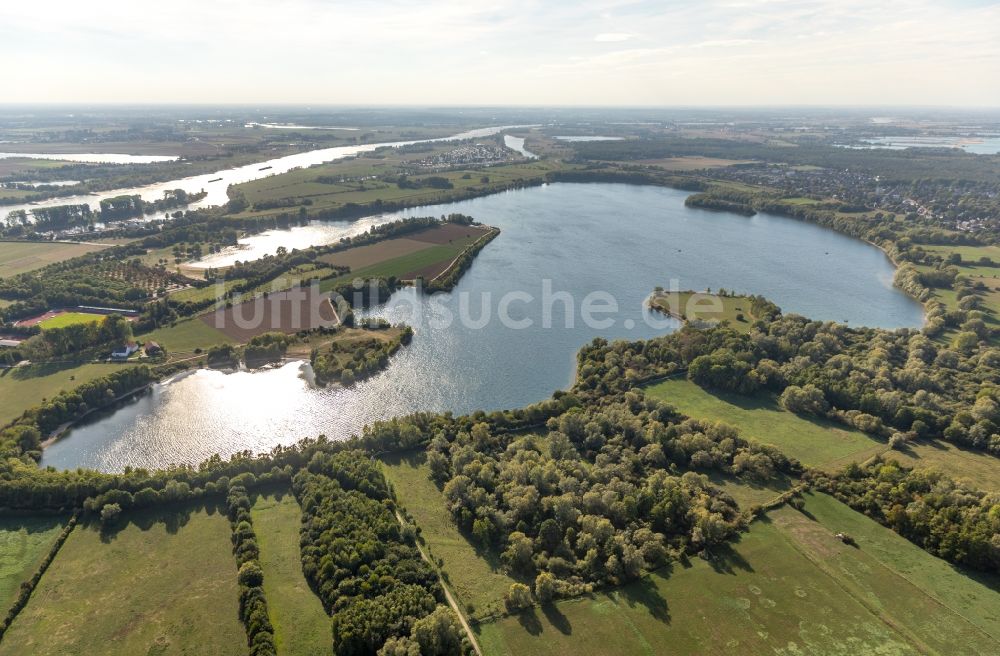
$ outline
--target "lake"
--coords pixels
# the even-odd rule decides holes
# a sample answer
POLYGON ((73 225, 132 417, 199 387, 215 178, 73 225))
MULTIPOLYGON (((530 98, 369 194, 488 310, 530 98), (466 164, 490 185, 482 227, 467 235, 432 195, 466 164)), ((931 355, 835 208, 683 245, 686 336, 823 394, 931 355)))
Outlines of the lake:
MULTIPOLYGON (((300 362, 254 373, 199 372, 155 387, 137 401, 80 426, 45 451, 41 465, 61 468, 90 467, 107 471, 200 461, 216 452, 226 456, 243 449, 261 451, 323 433, 332 438, 348 437, 370 421, 420 410, 465 412, 519 407, 544 399, 572 382, 576 351, 594 337, 640 339, 675 330, 677 323, 661 317, 657 327, 647 324, 643 302, 655 285, 685 289, 725 288, 767 295, 785 310, 816 318, 889 328, 921 326, 922 306, 892 286, 893 266, 878 248, 821 227, 778 216, 760 214, 751 218, 684 207, 685 191, 649 186, 562 183, 506 192, 461 202, 417 208, 379 219, 461 212, 502 229, 501 235, 485 247, 453 292, 427 297, 405 288, 372 314, 413 324, 415 339, 395 356, 385 371, 350 388, 315 389, 300 362), (587 326, 580 316, 585 297, 604 291, 619 304, 606 327, 587 326), (553 309, 550 327, 544 326, 546 287, 550 296, 567 291, 573 307, 568 317, 562 297, 548 303, 553 309), (476 321, 486 307, 491 316, 482 329, 446 319, 464 313, 476 321), (509 322, 532 321, 521 329, 496 320, 510 294, 520 294, 505 308, 509 322)), ((280 241, 280 233, 264 233, 256 246, 262 251, 280 241)), ((350 223, 316 224, 309 229, 351 230, 350 223)))
POLYGON ((862 140, 869 145, 861 146, 844 146, 851 148, 869 149, 882 148, 893 150, 903 150, 909 148, 960 148, 970 153, 988 155, 1000 153, 1000 135, 985 135, 976 137, 942 136, 929 136, 897 137, 887 136, 862 140))

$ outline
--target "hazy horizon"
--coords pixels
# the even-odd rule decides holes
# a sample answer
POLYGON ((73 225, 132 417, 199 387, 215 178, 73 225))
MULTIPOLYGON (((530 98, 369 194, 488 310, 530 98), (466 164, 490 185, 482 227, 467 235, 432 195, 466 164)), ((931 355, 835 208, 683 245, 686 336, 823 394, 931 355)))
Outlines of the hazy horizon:
POLYGON ((77 3, 60 0, 49 2, 0 6, 0 55, 19 64, 6 69, 3 104, 186 104, 486 107, 855 107, 1000 107, 1000 2, 969 0, 948 3, 888 1, 877 6, 856 0, 727 0, 697 3, 603 0, 579 3, 547 3, 517 0, 460 3, 375 0, 342 6, 319 0, 293 0, 285 3, 180 0, 156 6, 118 0, 77 3))

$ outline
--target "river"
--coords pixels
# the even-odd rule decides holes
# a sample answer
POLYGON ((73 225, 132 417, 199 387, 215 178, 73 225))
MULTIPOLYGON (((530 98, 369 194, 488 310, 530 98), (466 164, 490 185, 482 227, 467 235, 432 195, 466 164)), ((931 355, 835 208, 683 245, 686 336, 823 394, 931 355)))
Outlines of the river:
POLYGON ((240 184, 272 175, 283 173, 295 168, 303 168, 329 162, 386 147, 396 147, 418 143, 427 143, 479 138, 496 134, 504 130, 523 126, 498 126, 471 130, 446 137, 422 140, 365 144, 353 146, 343 146, 314 150, 205 174, 137 187, 119 189, 90 194, 60 197, 34 203, 0 206, 0 219, 13 211, 24 210, 28 212, 38 208, 74 204, 87 204, 94 210, 98 209, 100 200, 122 195, 140 195, 144 200, 153 201, 163 198, 163 193, 169 190, 182 189, 191 194, 206 191, 208 195, 196 203, 189 205, 186 209, 196 209, 228 203, 227 189, 229 185, 240 184))
MULTIPOLYGON (((676 322, 662 319, 658 327, 647 325, 642 303, 655 285, 684 289, 726 288, 767 295, 785 310, 816 318, 889 328, 921 326, 922 306, 892 286, 893 267, 884 254, 874 246, 814 225, 764 213, 750 218, 689 208, 683 204, 688 192, 652 186, 562 183, 506 192, 461 202, 412 209, 387 217, 441 215, 459 211, 502 229, 500 236, 487 245, 452 293, 426 297, 406 288, 373 314, 416 325, 414 341, 398 353, 385 371, 348 389, 312 387, 301 362, 261 372, 232 374, 203 370, 157 386, 137 400, 76 427, 69 436, 46 449, 41 465, 62 468, 88 467, 117 472, 128 466, 154 468, 178 462, 196 463, 216 452, 226 456, 245 448, 257 452, 320 433, 337 439, 358 431, 367 422, 419 410, 464 412, 518 407, 538 401, 571 384, 577 350, 594 337, 642 339, 676 329, 676 322), (584 298, 596 291, 606 292, 619 306, 608 327, 587 326, 580 316, 584 298), (573 324, 567 328, 565 305, 556 300, 550 328, 543 321, 545 279, 553 293, 570 292, 573 324), (523 295, 508 307, 510 321, 531 320, 532 325, 518 329, 497 320, 501 298, 514 292, 523 295), (464 305, 473 319, 481 318, 484 299, 492 318, 480 329, 457 320, 442 326, 448 314, 458 316, 464 305)), ((247 248, 265 250, 280 242, 280 233, 267 233, 248 240, 247 248)))

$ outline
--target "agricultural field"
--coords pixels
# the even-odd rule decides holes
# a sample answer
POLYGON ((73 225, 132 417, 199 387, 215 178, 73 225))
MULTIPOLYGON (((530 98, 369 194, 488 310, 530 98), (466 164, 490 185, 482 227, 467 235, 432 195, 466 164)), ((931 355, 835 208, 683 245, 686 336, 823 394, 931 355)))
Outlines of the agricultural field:
POLYGON ((61 391, 68 391, 84 383, 113 372, 123 365, 117 364, 87 364, 77 365, 56 363, 58 364, 39 364, 16 369, 0 370, 0 425, 4 425, 20 416, 26 410, 36 406, 44 399, 51 399, 61 391))
POLYGON ((323 281, 320 291, 328 291, 355 278, 385 278, 393 276, 405 280, 421 277, 429 281, 442 274, 463 251, 492 230, 484 226, 468 226, 457 224, 447 224, 430 228, 401 237, 382 240, 373 244, 351 248, 321 257, 320 261, 330 265, 350 267, 350 273, 323 281))
MULTIPOLYGON (((309 214, 327 210, 335 210, 349 204, 365 204, 377 201, 413 206, 440 203, 474 191, 479 193, 502 189, 516 181, 540 180, 557 165, 545 160, 434 172, 413 172, 408 179, 419 188, 402 187, 395 182, 383 178, 411 172, 390 151, 384 155, 381 151, 344 161, 281 174, 235 186, 234 193, 243 193, 251 207, 232 216, 241 218, 296 211, 303 206, 309 214), (431 177, 446 178, 452 188, 440 188, 421 182, 431 177)), ((430 153, 422 152, 415 155, 415 159, 427 157, 430 153)))
POLYGON ((206 349, 210 346, 233 343, 232 339, 223 332, 216 329, 198 317, 180 321, 172 326, 160 328, 141 336, 142 341, 155 341, 165 348, 171 356, 191 354, 196 348, 206 349))
POLYGON ((108 246, 90 244, 55 242, 22 242, 0 241, 0 278, 9 277, 39 269, 51 264, 103 249, 108 246))
POLYGON ((55 328, 63 328, 72 325, 95 323, 103 320, 106 315, 78 312, 61 312, 40 322, 38 325, 43 330, 55 328))
POLYGON ((664 381, 646 388, 646 394, 675 406, 680 412, 695 418, 723 422, 739 427, 741 436, 749 440, 773 445, 787 455, 799 459, 804 465, 834 470, 850 462, 861 462, 886 450, 886 444, 866 434, 825 420, 809 420, 782 409, 771 396, 761 395, 748 397, 735 394, 711 393, 685 379, 677 378, 664 381))
POLYGON ((227 308, 221 307, 217 310, 199 317, 194 321, 200 321, 210 330, 224 334, 231 342, 243 343, 260 334, 276 331, 291 333, 326 326, 336 326, 340 320, 328 296, 309 289, 296 289, 270 294, 227 308))
POLYGON ((101 654, 186 654, 241 655, 247 652, 245 631, 238 617, 238 588, 235 561, 231 552, 230 523, 220 511, 198 508, 162 513, 135 513, 113 532, 102 531, 96 526, 80 525, 72 532, 24 608, 0 643, 0 655, 101 654))
POLYGON ((650 306, 676 318, 694 323, 711 325, 728 321, 731 327, 740 332, 748 332, 756 319, 751 311, 751 300, 744 296, 722 296, 705 292, 694 292, 690 291, 674 292, 667 292, 654 292, 649 301, 650 306))
MULTIPOLYGON (((13 176, 17 176, 21 178, 34 179, 34 172, 45 170, 56 169, 65 166, 72 166, 74 163, 66 161, 21 157, 0 158, 0 177, 13 176)), ((4 144, 5 151, 12 146, 9 144, 4 144)), ((4 213, 0 207, 0 213, 4 213)))
POLYGON ((421 531, 420 536, 435 563, 440 559, 445 580, 462 609, 472 618, 483 618, 503 611, 503 595, 515 581, 501 570, 498 555, 481 553, 457 527, 446 507, 442 493, 430 478, 423 451, 382 456, 383 469, 388 480, 395 489, 401 504, 412 517, 421 531))
POLYGON ((32 577, 65 525, 66 518, 52 515, 38 516, 7 516, 0 518, 0 608, 5 612, 12 604, 18 594, 21 584, 32 577))
POLYGON ((669 171, 691 171, 726 167, 735 165, 752 163, 752 160, 739 160, 710 157, 690 156, 682 156, 659 159, 638 160, 639 163, 660 168, 669 171))
POLYGON ((699 559, 648 575, 638 582, 575 600, 560 602, 478 627, 480 642, 487 656, 506 654, 603 654, 611 643, 619 654, 662 654, 661 645, 671 645, 670 654, 768 653, 781 654, 996 654, 1000 597, 987 585, 962 573, 829 497, 808 497, 804 514, 787 507, 769 513, 769 518, 755 522, 741 540, 710 562, 699 559), (858 548, 843 544, 834 533, 847 530, 858 542, 858 548))
POLYGON ((264 575, 264 588, 279 654, 320 654, 330 652, 330 618, 325 612, 320 600, 312 591, 303 574, 299 545, 302 514, 298 502, 290 492, 284 491, 276 494, 258 497, 252 508, 252 519, 260 550, 260 562, 264 575))
POLYGON ((177 301, 184 302, 198 302, 210 299, 220 299, 227 292, 237 285, 246 281, 241 278, 225 279, 220 290, 218 283, 214 283, 204 287, 188 287, 171 293, 170 298, 177 301))
POLYGON ((889 616, 894 624, 931 651, 945 654, 966 653, 1000 653, 1000 578, 964 569, 931 555, 897 534, 828 495, 817 493, 806 495, 805 514, 786 506, 770 514, 775 524, 823 569, 835 577, 858 598, 868 600, 875 611, 889 616), (831 549, 829 536, 839 532, 849 535, 857 542, 857 548, 835 543, 831 549))

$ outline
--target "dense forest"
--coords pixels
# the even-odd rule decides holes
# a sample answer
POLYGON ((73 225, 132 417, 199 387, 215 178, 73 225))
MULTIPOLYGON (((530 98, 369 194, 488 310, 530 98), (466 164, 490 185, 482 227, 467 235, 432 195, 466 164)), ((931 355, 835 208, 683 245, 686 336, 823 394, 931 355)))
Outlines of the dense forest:
POLYGON ((546 434, 501 432, 485 421, 473 424, 469 430, 437 431, 426 451, 433 479, 440 485, 455 523, 482 547, 500 553, 507 568, 523 577, 548 581, 543 597, 575 595, 595 584, 620 583, 663 565, 671 555, 709 551, 741 530, 746 521, 733 500, 712 486, 700 472, 716 472, 766 481, 779 472, 797 472, 798 465, 770 448, 744 442, 731 427, 686 419, 667 405, 647 400, 637 391, 598 404, 574 407, 545 422, 546 434))
POLYGON ((862 466, 852 465, 836 476, 813 475, 816 487, 832 494, 854 508, 870 516, 932 553, 951 562, 994 573, 1000 572, 1000 503, 996 497, 961 485, 936 472, 906 469, 894 462, 882 462, 877 460, 862 466))
POLYGON ((305 469, 294 477, 293 488, 303 510, 302 543, 303 571, 332 617, 333 652, 340 656, 382 653, 383 646, 391 640, 391 653, 420 653, 436 653, 444 656, 468 653, 468 646, 456 621, 439 621, 435 613, 451 614, 451 610, 441 605, 445 600, 436 573, 417 551, 413 527, 404 527, 396 517, 391 493, 378 465, 362 451, 346 451, 330 455, 316 454, 305 469), (422 642, 430 640, 448 648, 438 651, 423 651, 422 642), (428 630, 439 635, 426 637, 428 630))

